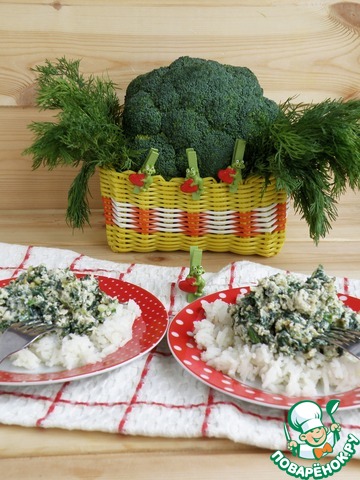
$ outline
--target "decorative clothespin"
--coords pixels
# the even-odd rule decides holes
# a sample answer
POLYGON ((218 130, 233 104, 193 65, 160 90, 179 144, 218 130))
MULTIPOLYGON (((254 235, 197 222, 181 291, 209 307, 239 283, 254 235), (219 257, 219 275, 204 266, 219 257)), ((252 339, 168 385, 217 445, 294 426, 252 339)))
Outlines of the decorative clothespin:
POLYGON ((186 171, 186 179, 184 183, 180 186, 180 190, 185 193, 191 193, 194 200, 199 200, 203 189, 203 181, 199 173, 196 153, 194 149, 190 148, 186 150, 188 161, 189 168, 186 171))
POLYGON ((235 193, 237 191, 238 187, 242 180, 242 171, 245 166, 243 158, 246 144, 245 140, 237 139, 235 143, 231 165, 225 169, 220 170, 218 173, 218 177, 224 182, 230 185, 229 190, 231 193, 235 193))
POLYGON ((133 173, 129 175, 129 180, 134 186, 134 193, 138 193, 144 190, 147 190, 153 181, 152 177, 156 172, 155 168, 155 164, 159 155, 158 150, 153 148, 151 148, 143 165, 137 173, 133 173))
POLYGON ((201 264, 202 260, 202 250, 196 246, 190 246, 190 270, 188 276, 183 280, 179 282, 179 288, 187 293, 187 300, 189 303, 195 300, 203 295, 203 291, 205 286, 205 281, 202 276, 205 272, 201 264))

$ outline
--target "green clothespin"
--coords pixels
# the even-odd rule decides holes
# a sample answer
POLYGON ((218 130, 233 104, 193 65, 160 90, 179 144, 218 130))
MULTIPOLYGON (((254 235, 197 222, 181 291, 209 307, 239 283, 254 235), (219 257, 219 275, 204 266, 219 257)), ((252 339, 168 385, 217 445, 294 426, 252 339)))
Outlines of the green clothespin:
POLYGON ((202 276, 205 272, 201 264, 202 260, 202 250, 196 246, 190 246, 190 270, 185 280, 179 281, 179 288, 187 293, 187 300, 189 303, 195 300, 203 295, 203 291, 205 286, 205 281, 202 276))
POLYGON ((245 166, 243 158, 244 156, 246 141, 242 139, 236 139, 233 154, 231 167, 235 172, 234 179, 229 188, 230 193, 235 193, 238 189, 239 184, 242 182, 242 171, 245 166))
POLYGON ((190 270, 189 275, 196 279, 194 283, 197 287, 196 292, 192 293, 188 293, 187 298, 188 302, 191 302, 202 296, 205 285, 205 281, 202 276, 205 272, 201 264, 202 262, 202 250, 196 246, 192 246, 190 249, 190 270))
POLYGON ((134 193, 139 193, 144 190, 148 189, 153 181, 152 176, 156 173, 155 166, 159 153, 157 149, 151 148, 143 165, 137 173, 133 173, 129 175, 129 181, 135 185, 133 189, 134 193))
POLYGON ((203 189, 203 180, 200 176, 198 168, 197 157, 195 150, 189 147, 186 151, 189 166, 186 171, 185 181, 180 187, 181 191, 185 193, 191 193, 194 200, 199 200, 203 189))

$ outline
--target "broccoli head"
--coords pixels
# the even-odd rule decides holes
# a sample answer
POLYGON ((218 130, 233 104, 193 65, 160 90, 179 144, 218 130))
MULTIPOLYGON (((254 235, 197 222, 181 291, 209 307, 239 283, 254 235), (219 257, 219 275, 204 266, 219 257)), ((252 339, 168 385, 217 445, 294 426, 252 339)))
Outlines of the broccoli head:
POLYGON ((279 113, 278 105, 265 97, 256 77, 248 68, 222 64, 215 61, 188 57, 181 57, 168 66, 159 68, 137 77, 130 83, 126 91, 123 114, 123 130, 131 148, 141 153, 134 168, 140 168, 150 148, 157 148, 160 152, 155 170, 167 179, 185 176, 187 165, 186 148, 193 148, 197 154, 200 176, 205 177, 216 177, 219 170, 231 164, 234 145, 237 138, 248 140, 259 135, 262 125, 272 123, 279 113))

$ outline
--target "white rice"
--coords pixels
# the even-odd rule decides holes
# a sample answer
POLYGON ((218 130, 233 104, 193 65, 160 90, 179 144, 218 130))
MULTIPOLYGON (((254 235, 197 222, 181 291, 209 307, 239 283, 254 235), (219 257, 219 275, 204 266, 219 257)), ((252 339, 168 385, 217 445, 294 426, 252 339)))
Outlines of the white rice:
POLYGON ((295 396, 308 396, 325 395, 336 392, 344 392, 359 386, 360 382, 360 361, 346 353, 339 357, 328 359, 319 352, 314 358, 308 360, 300 353, 293 357, 280 353, 272 353, 266 344, 247 345, 234 332, 232 326, 232 319, 228 311, 228 304, 219 299, 212 303, 203 300, 202 305, 205 311, 205 318, 200 321, 194 322, 194 338, 198 346, 202 350, 201 359, 210 366, 242 382, 250 383, 270 392, 295 396))
POLYGON ((70 334, 62 338, 54 333, 45 335, 26 348, 8 357, 14 366, 28 369, 35 370, 42 366, 51 367, 63 367, 66 369, 73 369, 88 364, 96 363, 126 344, 132 337, 132 327, 135 320, 141 313, 139 306, 132 299, 126 304, 118 304, 115 313, 92 331, 90 335, 86 335, 70 334))

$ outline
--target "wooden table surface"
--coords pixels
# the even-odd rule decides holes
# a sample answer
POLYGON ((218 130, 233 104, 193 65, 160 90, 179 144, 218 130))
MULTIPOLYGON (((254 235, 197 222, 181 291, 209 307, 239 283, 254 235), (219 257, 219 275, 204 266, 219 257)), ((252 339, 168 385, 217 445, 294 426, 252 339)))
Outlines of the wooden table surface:
MULTIPOLYGON (((189 479, 248 478, 283 479, 291 477, 274 466, 269 457, 272 452, 222 439, 177 439, 134 437, 103 433, 29 428, 2 425, 0 429, 0 452, 1 478, 10 480, 23 478, 32 479, 48 478, 87 479, 189 479)), ((341 200, 339 207, 339 218, 333 225, 331 233, 317 246, 309 239, 306 224, 290 210, 287 231, 287 239, 281 252, 273 258, 253 257, 243 257, 228 253, 220 254, 203 252, 204 267, 208 271, 216 271, 230 262, 245 259, 298 272, 309 273, 321 262, 329 274, 360 279, 360 208, 359 195, 349 191, 341 200)), ((107 246, 102 212, 97 210, 92 213, 92 227, 80 232, 73 232, 64 224, 64 211, 46 210, 29 211, 0 211, 0 242, 53 247, 70 249, 96 258, 122 262, 132 262, 171 266, 188 265, 188 255, 184 252, 166 252, 115 254, 107 246)), ((359 479, 360 461, 352 459, 342 470, 333 476, 337 479, 359 479)))
MULTIPOLYGON (((35 108, 35 75, 32 68, 48 59, 61 58, 82 59, 82 72, 98 75, 107 73, 120 88, 119 94, 123 99, 128 83, 138 75, 167 64, 182 55, 207 58, 230 64, 247 66, 257 75, 267 97, 279 102, 295 96, 299 102, 316 102, 329 98, 359 98, 359 46, 360 0, 345 2, 333 0, 304 1, 294 0, 221 1, 207 0, 103 0, 95 2, 87 0, 46 1, 20 0, 2 0, 0 4, 0 197, 0 242, 71 249, 86 255, 113 261, 162 265, 188 265, 188 256, 185 252, 119 255, 111 252, 107 245, 102 211, 93 210, 92 227, 74 233, 65 225, 63 208, 73 172, 63 167, 49 173, 44 168, 32 173, 30 159, 21 154, 30 144, 29 122, 49 120, 50 114, 35 108)), ((268 460, 271 452, 221 439, 176 439, 129 437, 106 433, 36 429, 0 425, 0 479, 147 479, 230 479, 241 478, 290 479, 268 460)), ((245 259, 284 269, 309 273, 321 262, 329 274, 360 278, 360 196, 350 192, 341 200, 338 219, 330 235, 317 246, 309 239, 306 225, 290 211, 285 247, 274 258, 242 257, 231 254, 203 253, 204 266, 207 271, 216 271, 230 262, 245 259)), ((334 476, 334 480, 359 478, 360 462, 353 460, 334 476)), ((91 182, 92 206, 101 207, 98 178, 91 182)))

